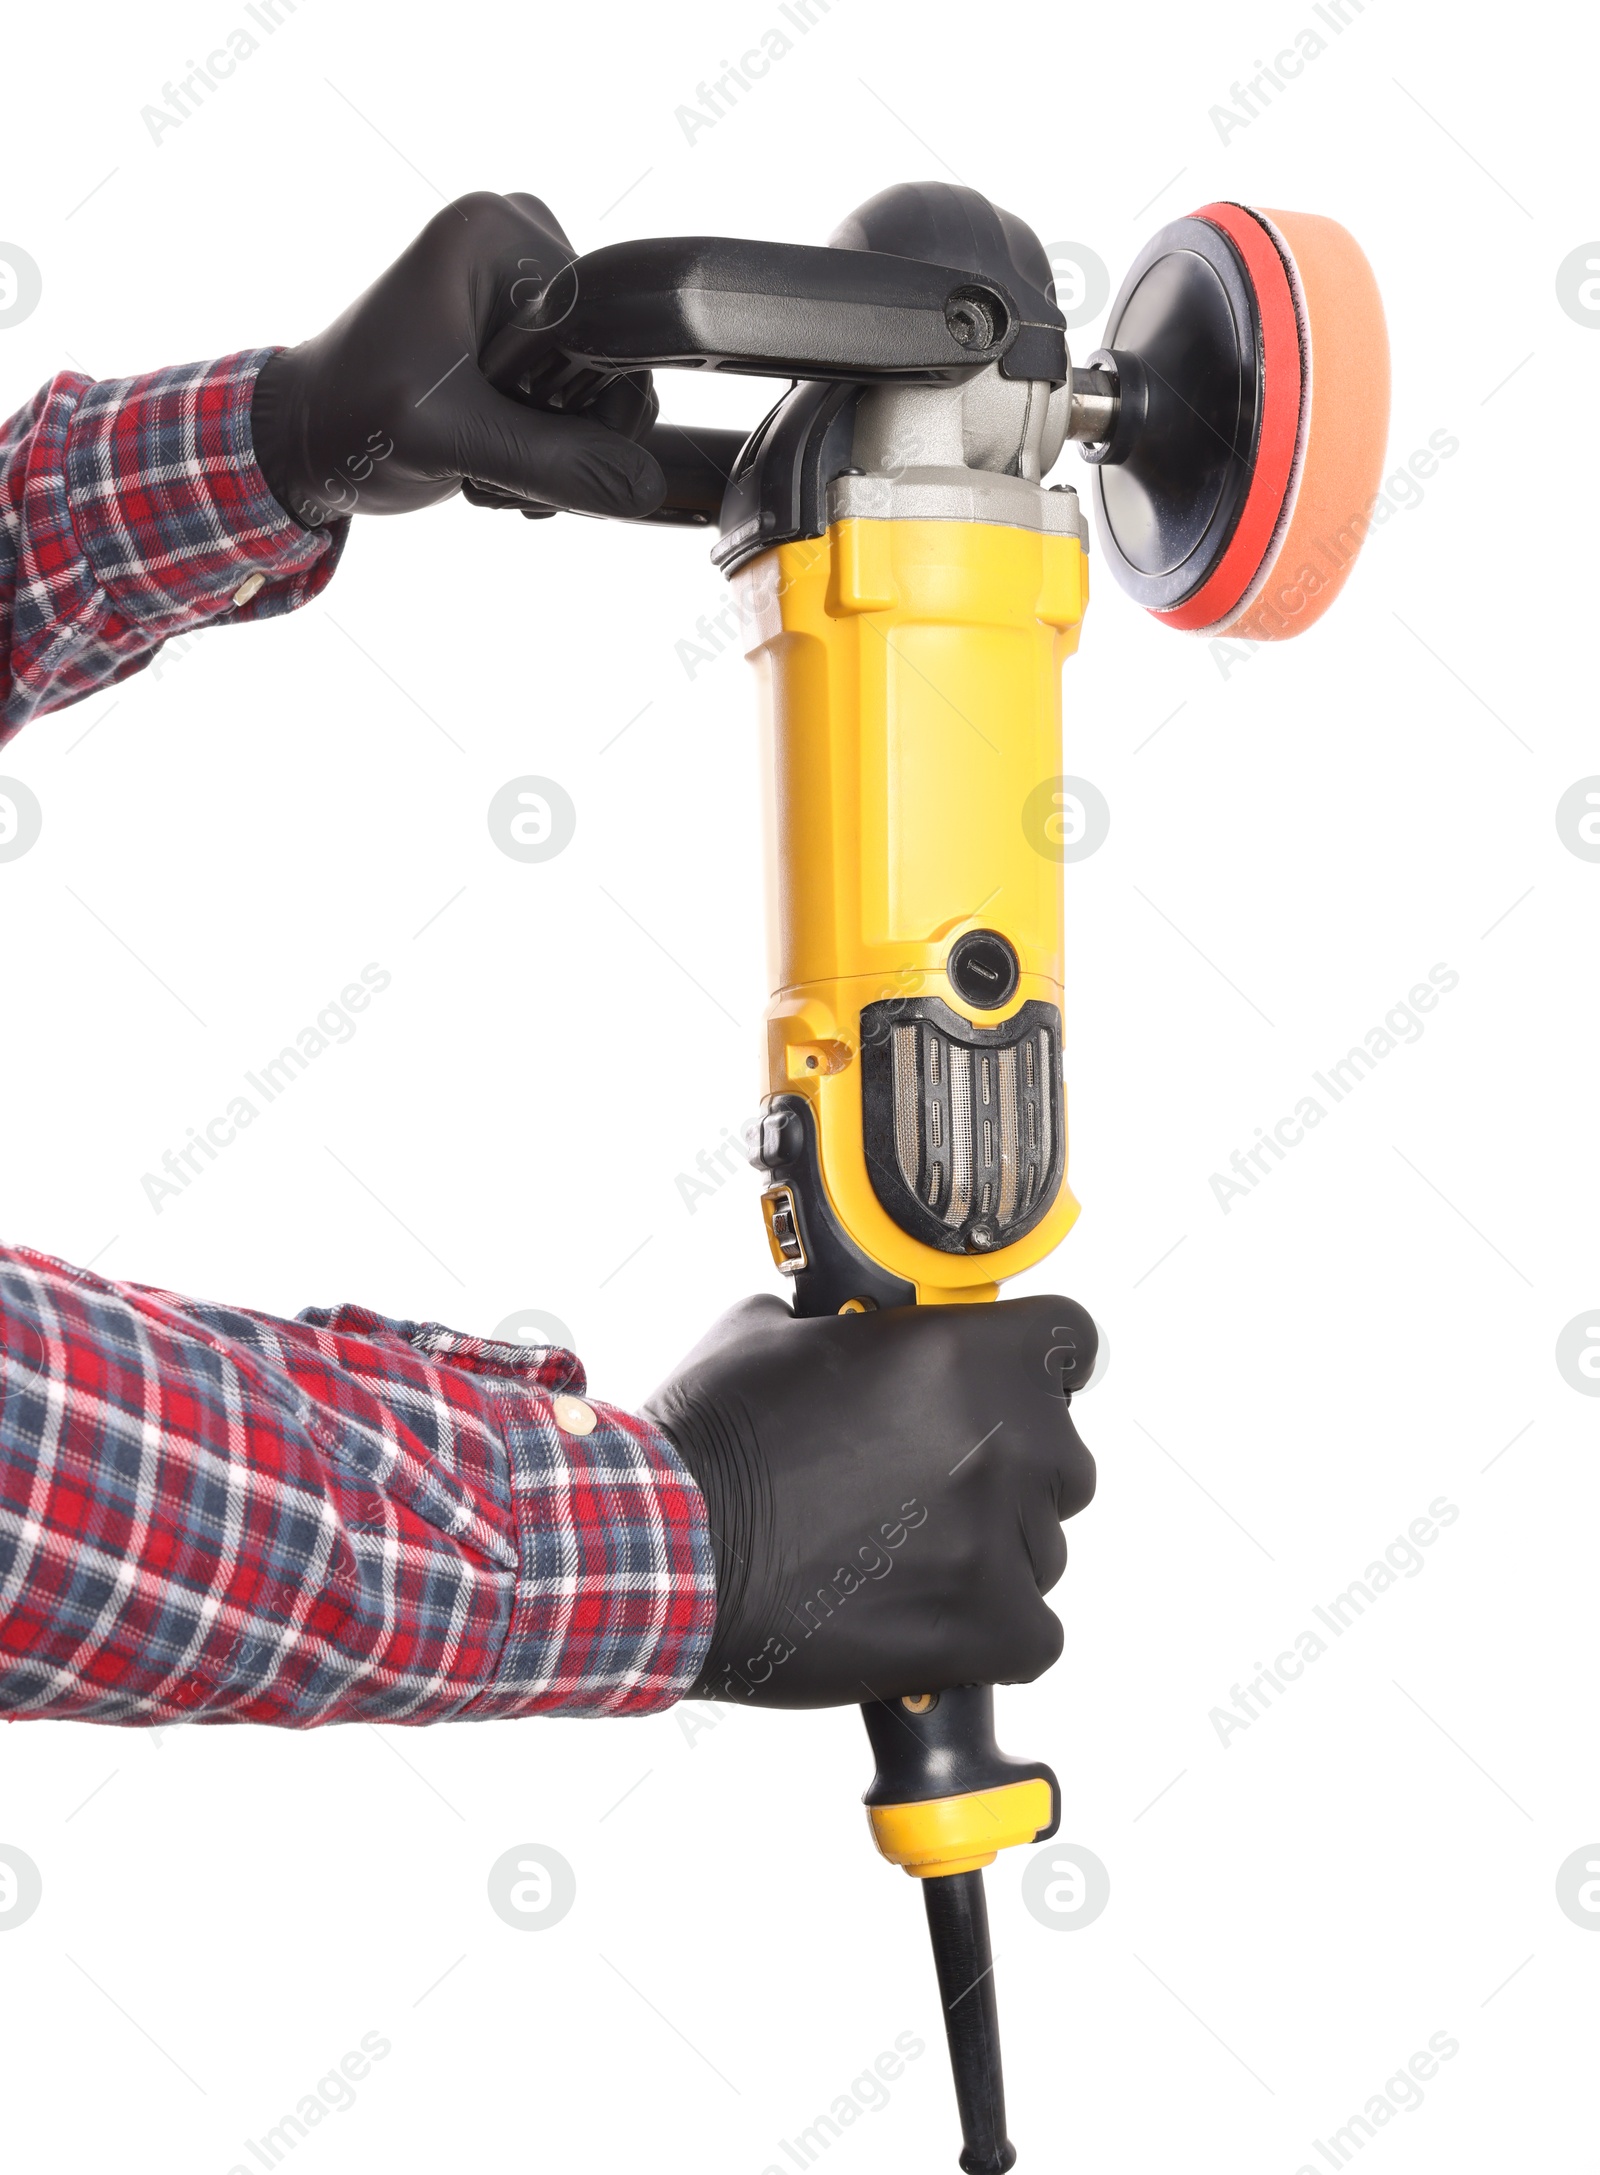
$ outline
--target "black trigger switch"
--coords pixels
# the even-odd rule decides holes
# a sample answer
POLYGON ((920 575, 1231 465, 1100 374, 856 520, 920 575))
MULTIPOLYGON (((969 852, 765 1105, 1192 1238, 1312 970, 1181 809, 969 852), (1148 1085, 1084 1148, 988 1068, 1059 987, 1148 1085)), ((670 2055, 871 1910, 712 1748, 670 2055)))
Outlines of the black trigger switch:
POLYGON ((762 1114, 748 1129, 749 1159, 756 1169, 772 1171, 794 1161, 801 1151, 802 1143, 800 1125, 794 1114, 784 1110, 770 1110, 762 1114))

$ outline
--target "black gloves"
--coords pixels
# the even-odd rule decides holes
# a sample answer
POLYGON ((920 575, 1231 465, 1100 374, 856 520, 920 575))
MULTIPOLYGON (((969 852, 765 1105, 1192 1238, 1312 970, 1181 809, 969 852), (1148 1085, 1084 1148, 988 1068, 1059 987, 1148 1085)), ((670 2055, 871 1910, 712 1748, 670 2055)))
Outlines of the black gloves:
POLYGON ((1066 1567, 1063 1522, 1092 1499, 1095 1467, 1068 1414, 1068 1393, 1088 1380, 1098 1343, 1090 1317, 1069 1299, 1042 1297, 797 1320, 777 1297, 758 1296, 731 1309, 644 1407, 684 1459, 706 1498, 717 1567, 717 1627, 695 1694, 777 1707, 827 1706, 952 1687, 1033 1680, 1060 1656, 1062 1627, 1041 1598, 1066 1567))
POLYGON ((461 198, 438 214, 397 261, 324 332, 267 362, 259 376, 251 409, 256 458, 274 495, 293 517, 312 528, 348 513, 404 513, 442 500, 461 488, 477 504, 517 506, 533 514, 565 509, 622 517, 648 515, 661 501, 666 484, 656 460, 633 440, 648 429, 657 412, 647 373, 616 382, 583 417, 542 413, 490 386, 477 362, 493 332, 577 254, 553 216, 536 197, 478 192, 461 198))

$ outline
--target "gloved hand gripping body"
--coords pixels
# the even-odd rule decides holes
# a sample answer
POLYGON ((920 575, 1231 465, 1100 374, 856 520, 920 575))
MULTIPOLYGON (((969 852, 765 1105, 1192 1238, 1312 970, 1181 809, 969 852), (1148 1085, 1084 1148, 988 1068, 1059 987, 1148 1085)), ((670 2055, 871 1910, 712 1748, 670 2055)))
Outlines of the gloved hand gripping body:
POLYGON ((1069 1415, 1070 1393, 1088 1380, 1098 1343, 1092 1321, 1073 1301, 1051 1296, 797 1320, 777 1297, 755 1296, 732 1308, 644 1406, 689 1468, 706 1500, 716 1564, 717 1622, 695 1694, 777 1707, 830 1706, 960 1685, 1029 1681, 1051 1666, 1062 1650, 1062 1626, 1042 1598, 1066 1568, 1064 1522, 1092 1499, 1096 1468, 1069 1415))

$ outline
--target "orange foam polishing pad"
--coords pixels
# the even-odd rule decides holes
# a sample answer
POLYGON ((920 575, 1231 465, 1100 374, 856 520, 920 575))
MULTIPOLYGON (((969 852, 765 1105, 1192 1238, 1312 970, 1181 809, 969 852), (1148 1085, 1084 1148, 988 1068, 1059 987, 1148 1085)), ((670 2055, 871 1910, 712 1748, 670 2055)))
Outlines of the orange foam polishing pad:
POLYGON ((1370 264, 1349 231, 1332 219, 1296 211, 1254 210, 1285 266, 1299 332, 1302 382, 1294 463, 1278 519, 1263 559, 1240 604, 1206 631, 1258 640, 1288 639, 1305 631, 1328 609, 1346 580, 1368 527, 1381 480, 1388 434, 1390 381, 1388 337, 1380 296, 1370 264))

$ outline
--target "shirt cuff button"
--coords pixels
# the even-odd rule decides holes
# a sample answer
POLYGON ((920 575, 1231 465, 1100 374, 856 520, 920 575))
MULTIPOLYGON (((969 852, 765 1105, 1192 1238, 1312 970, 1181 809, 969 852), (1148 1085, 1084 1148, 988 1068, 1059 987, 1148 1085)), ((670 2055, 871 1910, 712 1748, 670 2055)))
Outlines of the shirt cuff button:
POLYGON ((243 581, 233 594, 231 602, 236 607, 242 607, 250 603, 265 585, 266 577, 258 571, 251 574, 243 581))
POLYGON ((557 1425, 563 1432, 577 1436, 585 1436, 593 1431, 597 1423, 597 1417, 593 1409, 587 1402, 573 1395, 562 1393, 552 1397, 552 1409, 557 1425))

